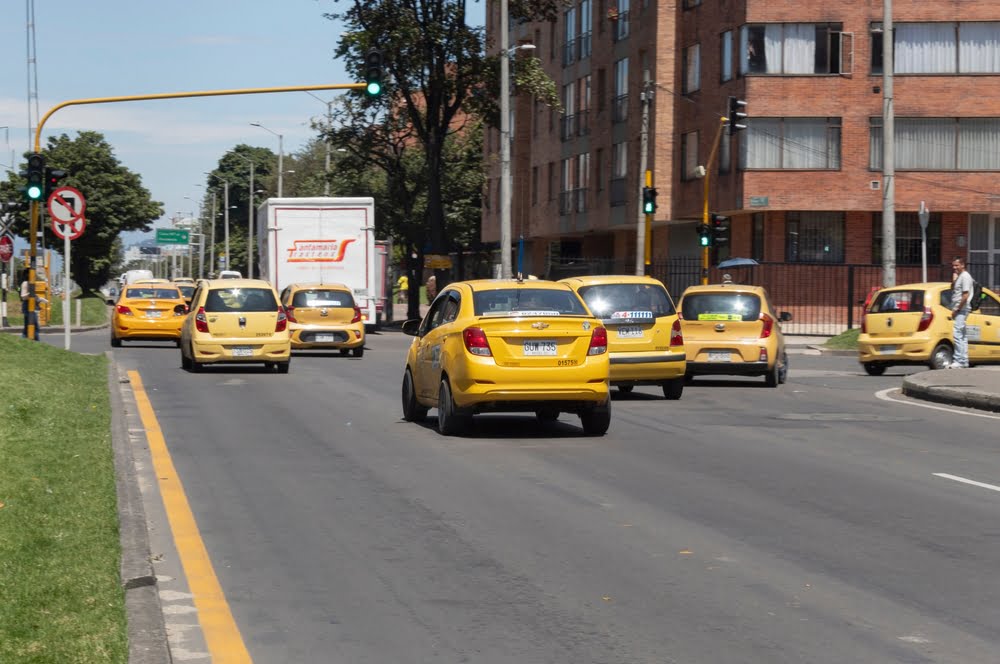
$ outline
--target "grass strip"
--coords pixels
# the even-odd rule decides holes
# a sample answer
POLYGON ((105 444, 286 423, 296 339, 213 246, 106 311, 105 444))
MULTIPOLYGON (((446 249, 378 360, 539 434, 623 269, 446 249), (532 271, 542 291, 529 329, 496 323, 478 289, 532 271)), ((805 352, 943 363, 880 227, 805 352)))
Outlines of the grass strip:
MULTIPOLYGON (((86 326, 104 325, 109 319, 109 309, 105 301, 99 295, 89 295, 81 298, 75 296, 71 303, 70 321, 72 325, 76 326, 76 301, 81 301, 81 325, 86 326)), ((19 327, 23 326, 23 316, 21 312, 21 302, 19 292, 8 292, 8 322, 10 326, 19 327)), ((61 297, 52 297, 50 310, 51 318, 48 324, 52 326, 62 326, 63 317, 61 297)), ((40 330, 45 331, 45 325, 40 330)))
POLYGON ((0 347, 6 396, 0 403, 0 635, 0 663, 123 663, 127 661, 126 619, 119 570, 120 552, 106 358, 67 352, 45 344, 27 341, 13 334, 0 334, 0 347))
POLYGON ((833 349, 856 350, 858 343, 858 339, 860 332, 860 328, 853 328, 845 331, 827 340, 823 347, 833 349))

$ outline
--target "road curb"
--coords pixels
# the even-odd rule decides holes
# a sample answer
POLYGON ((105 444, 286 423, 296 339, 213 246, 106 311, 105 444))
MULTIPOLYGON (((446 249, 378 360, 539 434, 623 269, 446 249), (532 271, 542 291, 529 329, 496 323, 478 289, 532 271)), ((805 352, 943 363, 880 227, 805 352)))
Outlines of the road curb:
POLYGON ((121 552, 120 574, 124 590, 129 650, 129 664, 158 664, 171 661, 156 576, 152 565, 146 516, 124 415, 125 407, 121 392, 123 380, 111 353, 107 350, 109 391, 111 411, 111 436, 115 471, 121 552))
MULTIPOLYGON (((84 332, 96 330, 105 329, 109 327, 111 323, 106 323, 101 325, 74 327, 70 328, 71 333, 84 332)), ((62 333, 66 332, 64 327, 52 327, 47 326, 38 328, 40 334, 62 333)), ((0 328, 0 332, 9 333, 15 333, 20 334, 23 330, 22 326, 14 327, 9 326, 0 328)))
POLYGON ((809 348, 819 351, 822 355, 837 356, 843 356, 848 357, 857 355, 857 349, 833 349, 822 346, 817 346, 809 346, 809 348))
POLYGON ((928 401, 995 412, 1000 412, 1000 394, 962 387, 950 386, 938 386, 930 385, 920 379, 920 374, 904 377, 902 388, 903 395, 928 401))

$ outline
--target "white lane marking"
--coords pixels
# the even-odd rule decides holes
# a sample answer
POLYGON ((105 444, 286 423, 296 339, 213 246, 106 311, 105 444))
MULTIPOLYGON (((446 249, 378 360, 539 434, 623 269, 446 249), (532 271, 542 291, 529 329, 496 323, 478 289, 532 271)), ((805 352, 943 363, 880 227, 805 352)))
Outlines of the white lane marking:
POLYGON ((958 476, 942 473, 933 473, 934 476, 959 482, 995 491, 1000 492, 1000 486, 980 482, 958 476))
POLYGON ((889 388, 875 393, 876 397, 882 400, 907 405, 943 411, 964 416, 971 416, 992 419, 1000 419, 1000 415, 975 412, 970 409, 958 407, 947 407, 925 403, 920 403, 904 399, 893 398, 888 395, 891 393, 896 393, 900 392, 900 388, 889 388))

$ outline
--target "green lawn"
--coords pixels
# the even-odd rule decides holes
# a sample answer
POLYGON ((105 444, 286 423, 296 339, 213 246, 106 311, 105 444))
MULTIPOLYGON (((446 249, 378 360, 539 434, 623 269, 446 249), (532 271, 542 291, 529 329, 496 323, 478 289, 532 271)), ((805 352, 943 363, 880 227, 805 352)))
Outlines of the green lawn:
POLYGON ((834 349, 845 349, 856 350, 858 339, 860 332, 860 328, 854 328, 844 332, 827 340, 824 347, 834 349))
MULTIPOLYGON (((108 322, 109 308, 100 296, 90 295, 82 298, 81 319, 82 325, 87 326, 103 325, 108 322)), ((8 324, 17 328, 23 325, 23 317, 21 313, 21 303, 19 293, 8 291, 8 324)), ((62 326, 63 317, 62 308, 62 301, 60 297, 51 298, 51 315, 50 326, 62 326)), ((76 325, 76 302, 78 298, 74 297, 71 303, 70 321, 72 325, 76 325)))
POLYGON ((123 663, 127 661, 126 621, 119 569, 120 552, 114 471, 111 446, 109 393, 106 357, 80 355, 5 333, 0 335, 5 391, 0 407, 0 663, 123 663))

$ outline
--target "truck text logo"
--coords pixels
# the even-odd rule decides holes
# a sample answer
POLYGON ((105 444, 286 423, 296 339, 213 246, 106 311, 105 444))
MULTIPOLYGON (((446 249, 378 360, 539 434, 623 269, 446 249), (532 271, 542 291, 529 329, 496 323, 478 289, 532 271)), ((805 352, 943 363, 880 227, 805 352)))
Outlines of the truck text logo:
POLYGON ((295 240, 292 247, 288 249, 288 262, 342 262, 348 245, 357 240, 352 238, 344 240, 295 240))

